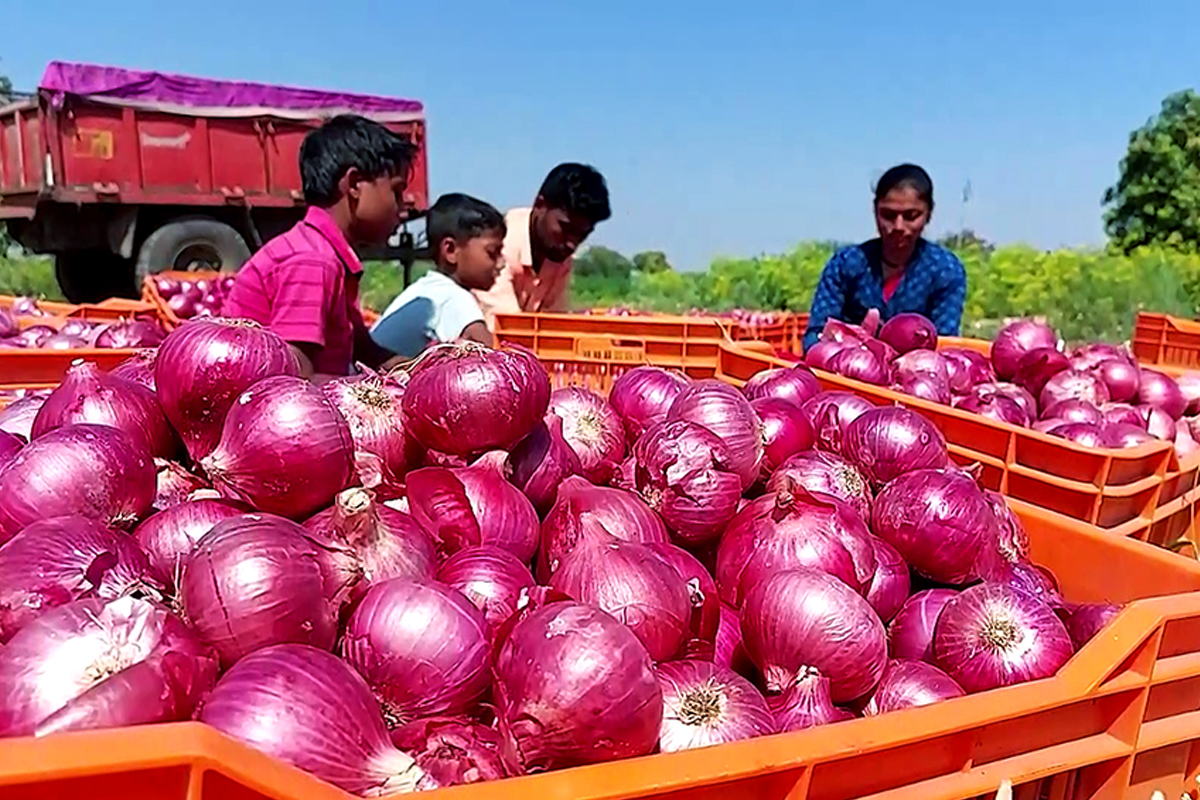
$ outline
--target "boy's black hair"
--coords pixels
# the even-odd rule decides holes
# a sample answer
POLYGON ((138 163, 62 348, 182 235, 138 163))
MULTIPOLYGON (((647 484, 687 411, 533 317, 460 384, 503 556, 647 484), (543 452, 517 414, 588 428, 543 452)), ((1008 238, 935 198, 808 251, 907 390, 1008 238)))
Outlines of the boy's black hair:
POLYGON ((405 137, 391 132, 381 124, 357 115, 340 115, 330 119, 323 125, 306 136, 300 149, 300 169, 306 203, 323 207, 333 205, 339 198, 338 183, 349 168, 357 168, 369 181, 384 176, 407 176, 417 148, 405 137))
POLYGON ((498 210, 486 202, 461 193, 449 193, 441 196, 429 209, 426 220, 426 233, 428 242, 436 260, 442 243, 448 236, 460 244, 489 232, 497 231, 503 239, 507 232, 504 217, 498 210))
POLYGON ((575 163, 564 163, 555 167, 546 178, 538 194, 549 207, 559 209, 582 216, 594 225, 612 217, 607 186, 604 177, 591 166, 575 163))

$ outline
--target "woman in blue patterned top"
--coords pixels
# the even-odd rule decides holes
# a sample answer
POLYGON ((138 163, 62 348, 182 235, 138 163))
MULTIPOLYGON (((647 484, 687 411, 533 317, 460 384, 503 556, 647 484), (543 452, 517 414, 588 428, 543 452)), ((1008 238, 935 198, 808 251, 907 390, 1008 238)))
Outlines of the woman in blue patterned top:
POLYGON ((825 266, 813 298, 804 345, 805 351, 816 343, 827 320, 832 317, 848 323, 861 324, 871 309, 877 309, 883 321, 899 313, 916 312, 932 320, 940 335, 959 335, 966 290, 966 274, 962 263, 951 251, 921 237, 934 209, 933 184, 927 172, 917 165, 905 164, 887 170, 876 186, 874 208, 879 238, 838 250, 825 266))

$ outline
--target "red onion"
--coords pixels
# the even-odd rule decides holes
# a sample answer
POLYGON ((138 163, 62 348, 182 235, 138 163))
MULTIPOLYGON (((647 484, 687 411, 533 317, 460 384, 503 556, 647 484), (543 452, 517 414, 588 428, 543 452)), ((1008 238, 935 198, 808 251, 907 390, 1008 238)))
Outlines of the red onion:
POLYGON ((1002 494, 988 490, 983 490, 984 497, 995 517, 999 527, 998 549, 1003 560, 1012 563, 1027 560, 1029 552, 1029 542, 1027 533, 1022 523, 1010 507, 1002 494))
POLYGON ((120 363, 110 371, 110 375, 128 380, 141 385, 153 392, 156 390, 155 379, 155 365, 158 351, 154 349, 140 350, 120 363))
POLYGON ((575 600, 600 608, 632 629, 654 661, 665 661, 679 655, 688 635, 693 610, 692 597, 686 582, 675 569, 661 560, 647 546, 626 542, 612 541, 604 543, 588 542, 570 551, 550 580, 550 586, 575 600))
POLYGON ((499 351, 472 343, 459 345, 445 345, 427 352, 413 369, 402 403, 409 431, 423 447, 445 453, 465 456, 495 449, 510 449, 529 434, 546 413, 550 394, 549 375, 534 354, 523 348, 510 345, 499 351))
POLYGON ((1200 413, 1200 372, 1189 371, 1175 379, 1187 402, 1185 413, 1190 416, 1200 413))
POLYGON ((341 646, 344 659, 362 675, 380 699, 385 717, 392 726, 428 716, 466 714, 489 687, 488 640, 483 612, 459 592, 441 584, 396 578, 375 585, 368 590, 347 623, 341 646))
POLYGON ((0 307, 0 338, 8 338, 16 335, 20 330, 18 322, 13 314, 6 308, 0 307))
POLYGON ((806 414, 798 405, 779 398, 764 398, 753 401, 751 405, 761 420, 761 433, 764 445, 764 456, 761 467, 764 478, 768 477, 791 456, 812 449, 815 439, 812 426, 806 414))
POLYGON ((757 481, 763 456, 763 444, 761 432, 761 421, 751 405, 742 394, 729 385, 714 379, 695 381, 677 397, 668 415, 668 422, 683 421, 690 422, 705 428, 717 436, 727 448, 731 467, 741 476, 743 489, 749 487, 757 481))
POLYGON ((140 442, 136 442, 120 430, 106 425, 66 425, 31 442, 0 470, 0 543, 6 541, 28 524, 56 516, 78 515, 123 528, 131 527, 150 510, 155 494, 155 472, 153 460, 140 442))
POLYGON ((717 538, 736 512, 743 487, 743 479, 734 469, 728 449, 718 436, 698 424, 678 420, 654 426, 639 439, 633 450, 636 461, 635 477, 638 492, 651 508, 657 511, 678 539, 687 545, 699 545, 717 538))
POLYGON ((999 331, 992 344, 991 359, 997 375, 1003 380, 1011 380, 1015 377, 1021 357, 1032 350, 1043 347, 1057 349, 1057 335, 1047 324, 1026 318, 1008 324, 999 331))
POLYGON ((677 661, 657 665, 656 670, 663 697, 663 716, 659 740, 659 752, 672 752, 720 744, 773 734, 776 728, 774 719, 763 697, 751 683, 728 668, 704 661, 677 661))
POLYGON ((1157 406, 1143 406, 1138 409, 1146 421, 1146 428, 1153 437, 1163 440, 1174 440, 1176 432, 1175 421, 1168 412, 1157 406))
POLYGON ((953 394, 966 394, 973 386, 983 383, 995 382, 996 377, 989 359, 981 353, 965 348, 947 348, 938 352, 945 361, 947 367, 948 381, 953 394))
POLYGON ((336 379, 326 383, 321 387, 339 413, 346 419, 356 452, 371 454, 378 458, 380 468, 379 485, 374 487, 378 495, 387 499, 402 494, 402 481, 407 471, 421 463, 416 443, 406 434, 401 407, 404 386, 397 380, 389 376, 370 374, 336 379))
POLYGON ((1069 659, 1073 651, 1071 640, 1062 623, 1051 609, 1033 596, 1003 585, 984 583, 965 590, 947 604, 938 621, 935 637, 936 663, 967 692, 976 692, 1051 676, 1069 659))
POLYGON ((80 336, 74 336, 60 332, 47 337, 41 341, 39 346, 43 349, 60 351, 85 348, 89 346, 88 340, 80 336))
POLYGON ((817 570, 799 569, 779 573, 751 587, 747 593, 741 618, 743 638, 747 653, 762 671, 769 694, 781 693, 800 678, 805 667, 813 668, 831 681, 831 696, 834 702, 850 701, 867 694, 878 682, 887 660, 885 631, 881 622, 866 600, 839 580, 817 570))
POLYGON ((1108 426, 1121 424, 1132 425, 1145 430, 1147 421, 1137 409, 1125 403, 1108 403, 1100 408, 1103 415, 1103 425, 1108 426))
POLYGON ((901 475, 908 474, 915 470, 943 468, 949 464, 946 442, 940 431, 925 418, 906 408, 893 406, 874 409, 862 415, 847 427, 843 444, 844 453, 868 480, 876 485, 882 485, 901 475))
POLYGON ((951 403, 952 397, 948 384, 931 375, 919 374, 900 379, 893 387, 896 391, 931 402, 947 405, 951 403))
POLYGON ((892 659, 899 660, 921 661, 932 664, 934 660, 934 636, 937 623, 946 605, 959 594, 956 590, 937 588, 917 592, 907 599, 888 627, 889 654, 892 659))
POLYGON ((236 398, 253 384, 267 377, 277 375, 299 376, 299 362, 287 342, 277 335, 249 321, 215 319, 189 322, 174 330, 161 345, 155 366, 155 380, 158 396, 168 420, 180 435, 191 457, 196 460, 208 455, 217 445, 221 437, 225 419, 236 398))
POLYGON ((1067 422, 1083 422, 1095 425, 1104 425, 1104 416, 1095 405, 1083 400, 1068 399, 1057 403, 1043 411, 1043 418, 1055 418, 1067 422))
POLYGON ((1056 375, 1068 369, 1069 363, 1067 356, 1053 347, 1038 347, 1025 353, 1018 361, 1018 366, 1013 382, 1025 389, 1033 396, 1039 396, 1048 381, 1056 375))
POLYGON ((749 400, 753 401, 770 397, 785 400, 799 406, 822 391, 818 378, 806 367, 799 364, 793 367, 768 369, 758 373, 751 377, 742 388, 742 392, 749 400))
POLYGON ((1129 402, 1138 398, 1140 381, 1140 371, 1137 365, 1123 359, 1112 359, 1102 362, 1093 369, 1093 373, 1103 382, 1108 390, 1110 399, 1117 402, 1129 402))
POLYGON ((4 647, 0 663, 0 736, 41 736, 62 732, 188 720, 201 697, 212 687, 217 675, 217 660, 181 620, 158 604, 128 596, 110 600, 91 597, 48 611, 25 627, 4 647))
POLYGON ((854 465, 839 456, 819 451, 811 451, 796 454, 783 463, 775 472, 767 486, 767 492, 778 492, 789 481, 814 493, 829 495, 848 504, 866 519, 870 518, 871 495, 866 480, 854 465))
POLYGON ((820 369, 830 371, 832 359, 844 350, 858 347, 858 343, 847 341, 820 341, 808 349, 805 354, 805 364, 813 369, 820 369))
POLYGON ((1156 441, 1156 438, 1142 427, 1121 423, 1106 423, 1102 428, 1104 442, 1103 446, 1118 449, 1126 449, 1138 447, 1150 442, 1156 441))
POLYGON ((962 472, 919 469, 900 476, 884 487, 875 500, 872 513, 872 531, 894 547, 913 569, 928 578, 945 584, 961 584, 982 576, 981 571, 995 560, 999 551, 999 524, 983 492, 972 478, 962 472))
POLYGON ((864 715, 872 716, 905 709, 930 705, 965 695, 961 687, 951 678, 935 666, 921 661, 890 661, 878 685, 864 708, 864 715))
POLYGON ((48 609, 87 597, 111 599, 143 589, 160 595, 164 588, 160 576, 151 567, 146 556, 129 536, 83 517, 69 516, 39 521, 27 526, 0 549, 0 643, 7 641, 20 629, 48 609))
POLYGON ((689 380, 681 374, 650 366, 641 366, 625 372, 615 380, 609 394, 609 402, 623 420, 628 442, 635 442, 652 425, 666 420, 667 413, 677 397, 689 385, 689 380))
POLYGON ((189 472, 177 462, 155 457, 156 481, 156 494, 153 508, 157 511, 166 509, 188 501, 194 493, 200 490, 211 490, 215 496, 219 496, 203 479, 189 472))
POLYGON ((499 733, 480 724, 459 719, 438 717, 414 721, 391 731, 391 740, 394 746, 415 758, 417 765, 440 787, 468 784, 504 778, 508 774, 500 754, 502 743, 499 733))
POLYGON ((0 429, 0 469, 11 460, 24 446, 26 442, 23 438, 15 434, 0 429))
POLYGON ((941 383, 949 384, 950 375, 949 364, 946 358, 939 353, 931 350, 919 350, 906 353, 895 360, 893 364, 897 381, 901 381, 919 376, 931 376, 941 383))
POLYGON ((1021 427, 1028 427, 1031 420, 1024 408, 1008 396, 994 390, 986 389, 981 386, 975 388, 974 393, 963 398, 957 403, 956 407, 964 411, 977 414, 981 416, 1021 427))
POLYGON ((1078 422, 1065 422, 1046 431, 1051 435, 1058 436, 1081 446, 1091 448, 1106 448, 1108 439, 1103 428, 1094 424, 1078 422))
POLYGON ((328 504, 352 481, 354 444, 346 420, 318 387, 298 377, 276 376, 257 382, 239 396, 228 414, 219 443, 200 463, 218 490, 226 497, 242 500, 263 511, 301 520, 328 504))
POLYGON ((555 502, 559 486, 565 478, 582 473, 582 466, 579 457, 563 437, 563 420, 553 413, 548 413, 544 423, 538 423, 534 430, 514 448, 509 458, 510 473, 509 478, 514 485, 526 494, 540 514, 548 512, 555 502))
POLYGON ((1071 368, 1084 371, 1091 370, 1099 366, 1103 361, 1118 360, 1134 363, 1133 358, 1126 348, 1104 343, 1090 343, 1077 348, 1071 355, 1071 368))
POLYGON ((510 551, 524 562, 531 561, 537 547, 539 534, 537 513, 530 501, 501 475, 504 453, 493 453, 463 469, 428 467, 410 473, 407 478, 408 498, 412 515, 426 532, 432 535, 443 555, 450 555, 465 547, 481 545, 494 545, 510 551))
POLYGON ((57 333, 54 328, 44 325, 36 325, 25 328, 16 338, 27 348, 41 348, 46 345, 49 340, 57 335, 57 333))
POLYGON ((1100 379, 1091 373, 1068 370, 1057 374, 1047 382, 1040 395, 1039 401, 1042 408, 1050 408, 1060 402, 1070 399, 1083 400, 1097 407, 1110 401, 1107 386, 1100 379))
POLYGON ((1038 419, 1038 405, 1036 400, 1028 391, 1014 384, 1000 382, 996 383, 979 384, 972 389, 968 396, 977 397, 981 399, 987 399, 995 394, 1003 395, 1017 404, 1024 413, 1024 419, 1030 421, 1038 419))
POLYGON ((834 318, 830 318, 826 322, 820 335, 821 341, 861 343, 866 341, 874 336, 874 329, 868 331, 865 326, 850 324, 834 318))
POLYGON ((432 579, 437 569, 436 547, 432 539, 410 515, 376 502, 371 490, 355 487, 339 493, 333 506, 309 518, 303 525, 326 546, 339 550, 338 567, 343 573, 339 579, 345 585, 354 587, 351 593, 352 599, 366 590, 362 583, 372 584, 393 578, 432 579))
POLYGON ((171 458, 178 449, 178 442, 153 392, 139 384, 101 372, 94 363, 76 360, 67 370, 62 382, 45 401, 35 420, 32 432, 34 438, 66 425, 90 423, 118 428, 158 457, 171 458))
POLYGON ((1057 611, 1068 633, 1075 648, 1082 648, 1114 619, 1122 610, 1121 606, 1108 603, 1090 603, 1070 606, 1057 611))
POLYGON ((626 450, 625 430, 621 416, 600 396, 586 389, 575 386, 554 390, 550 397, 549 412, 560 417, 563 422, 563 437, 580 459, 581 470, 577 472, 594 483, 605 483, 624 457, 626 450))
POLYGON ((512 744, 521 767, 527 771, 546 770, 649 754, 657 746, 663 714, 663 699, 650 656, 632 631, 598 608, 567 602, 555 602, 536 610, 516 625, 499 649, 494 663, 495 689, 500 730, 512 744))
POLYGON ((757 669, 746 653, 743 645, 738 612, 722 602, 719 608, 719 622, 714 644, 714 663, 728 668, 749 679, 757 676, 757 669))
POLYGON ((582 478, 572 477, 564 481, 558 492, 558 499, 541 526, 541 544, 538 550, 538 572, 541 579, 546 582, 565 556, 583 540, 607 541, 609 537, 644 544, 668 542, 667 529, 660 517, 633 493, 619 489, 592 486, 582 478))
POLYGON ((896 550, 886 542, 872 535, 870 539, 875 554, 876 568, 865 597, 885 625, 896 615, 907 599, 911 586, 908 565, 896 550))
POLYGON ((184 614, 203 640, 215 647, 225 668, 249 653, 272 644, 289 643, 311 644, 327 650, 332 648, 337 634, 337 603, 332 599, 335 593, 329 556, 319 548, 297 523, 268 514, 248 514, 221 520, 202 537, 185 559, 178 592, 184 614))
POLYGON ((46 312, 39 308, 37 300, 28 296, 18 296, 13 298, 11 309, 12 314, 18 317, 26 316, 39 317, 49 316, 48 312, 46 312))
POLYGON ((29 395, 16 400, 0 410, 0 430, 19 436, 27 442, 32 438, 32 426, 37 415, 46 398, 42 396, 29 395))
POLYGON ((883 324, 878 333, 878 338, 902 354, 918 350, 935 350, 938 336, 937 331, 933 323, 923 316, 915 313, 902 313, 896 315, 883 324))
POLYGON ((222 677, 202 705, 196 718, 222 733, 330 783, 352 794, 371 796, 438 788, 410 756, 392 746, 378 703, 365 681, 348 664, 327 652, 303 645, 285 644, 262 649, 239 661, 222 677))
POLYGON ((533 587, 535 582, 529 568, 510 552, 494 546, 466 547, 446 559, 437 572, 437 580, 459 591, 482 611, 489 631, 496 631, 518 608, 522 592, 533 587))
POLYGON ((847 392, 824 392, 808 400, 802 408, 808 415, 813 425, 818 448, 833 453, 842 454, 842 440, 848 426, 859 417, 876 407, 858 395, 847 392))
POLYGON ((144 320, 128 320, 111 324, 100 333, 95 342, 97 348, 133 349, 142 348, 151 348, 159 346, 166 337, 166 333, 158 323, 144 320))
POLYGON ((690 617, 688 637, 681 651, 684 658, 709 661, 713 659, 715 639, 719 625, 720 599, 714 579, 698 558, 680 547, 666 543, 645 545, 662 561, 675 570, 687 587, 692 608, 690 617))
POLYGON ((876 385, 887 385, 891 380, 891 370, 887 362, 869 348, 862 346, 844 348, 832 357, 827 364, 829 370, 849 378, 876 385))
POLYGON ((222 500, 202 499, 193 501, 186 501, 151 515, 135 529, 134 536, 148 558, 150 564, 166 581, 168 590, 173 591, 175 581, 182 567, 182 563, 198 541, 221 520, 245 514, 248 509, 243 504, 222 500))
POLYGON ((794 683, 784 688, 783 693, 767 696, 767 702, 780 732, 791 732, 852 719, 853 714, 834 705, 831 696, 831 681, 813 668, 807 666, 802 668, 794 683))
POLYGON ((1188 404, 1187 399, 1174 379, 1158 371, 1143 367, 1140 371, 1140 381, 1138 389, 1137 398, 1139 404, 1158 407, 1168 414, 1173 419, 1178 419, 1183 416, 1188 404))

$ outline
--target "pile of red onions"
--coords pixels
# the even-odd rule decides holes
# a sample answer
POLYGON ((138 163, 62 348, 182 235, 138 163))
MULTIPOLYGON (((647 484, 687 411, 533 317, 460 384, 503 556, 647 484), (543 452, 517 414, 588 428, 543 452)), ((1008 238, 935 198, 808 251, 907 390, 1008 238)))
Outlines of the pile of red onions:
POLYGON ((223 301, 233 287, 234 276, 230 275, 190 278, 161 275, 154 278, 155 289, 174 314, 181 320, 218 316, 221 312, 223 301))

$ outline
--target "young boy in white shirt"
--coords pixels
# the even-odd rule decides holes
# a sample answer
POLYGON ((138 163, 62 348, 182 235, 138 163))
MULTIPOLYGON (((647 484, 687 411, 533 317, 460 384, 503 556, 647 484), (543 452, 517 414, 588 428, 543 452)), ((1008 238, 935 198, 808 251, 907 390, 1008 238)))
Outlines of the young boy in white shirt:
POLYGON ((404 358, 415 358, 430 344, 460 340, 469 340, 491 345, 493 338, 485 323, 483 313, 471 290, 486 290, 492 287, 503 265, 503 244, 506 233, 504 217, 492 205, 463 194, 447 194, 439 198, 429 211, 426 222, 427 235, 436 267, 413 283, 394 299, 371 330, 371 337, 380 346, 404 358))

